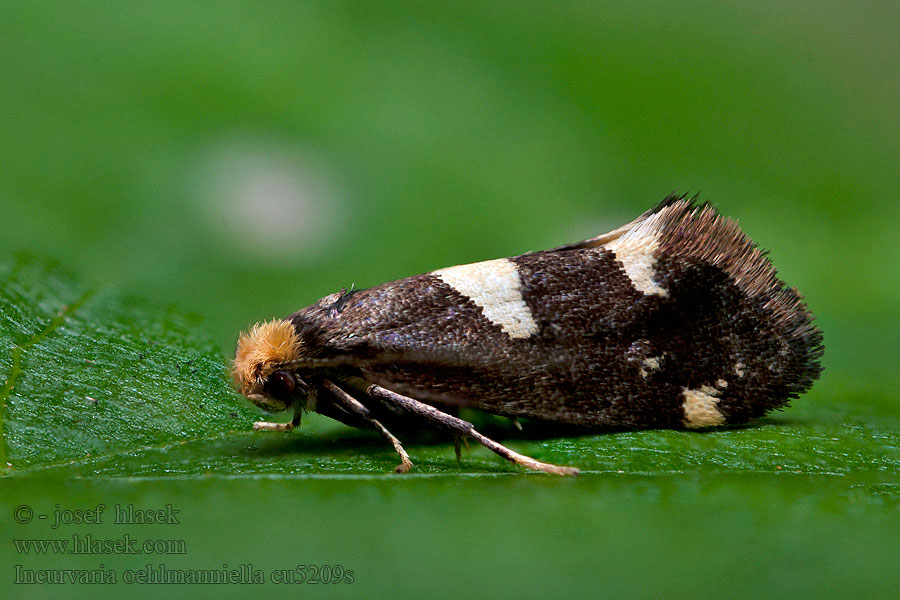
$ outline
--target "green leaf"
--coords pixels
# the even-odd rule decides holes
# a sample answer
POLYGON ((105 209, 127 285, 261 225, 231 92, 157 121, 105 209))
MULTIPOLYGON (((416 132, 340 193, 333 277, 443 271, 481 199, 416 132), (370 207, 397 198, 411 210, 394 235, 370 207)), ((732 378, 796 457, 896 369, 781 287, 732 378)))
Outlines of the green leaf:
POLYGON ((0 368, 4 382, 0 392, 1 432, 0 459, 12 472, 59 464, 77 464, 103 457, 113 460, 122 453, 149 448, 167 448, 193 440, 219 437, 232 430, 248 430, 254 413, 236 402, 227 379, 226 362, 202 334, 196 321, 170 310, 152 310, 141 301, 106 290, 87 290, 51 266, 23 258, 2 268, 0 292, 0 368))

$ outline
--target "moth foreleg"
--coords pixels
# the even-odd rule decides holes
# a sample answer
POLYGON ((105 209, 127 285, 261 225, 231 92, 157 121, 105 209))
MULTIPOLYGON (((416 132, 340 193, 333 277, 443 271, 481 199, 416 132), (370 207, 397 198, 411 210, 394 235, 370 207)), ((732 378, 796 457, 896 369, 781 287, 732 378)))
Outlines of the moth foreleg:
POLYGON ((289 431, 293 430, 294 426, 292 422, 283 423, 279 422, 272 422, 260 421, 258 422, 254 422, 252 427, 253 431, 289 431))
POLYGON ((349 394, 328 379, 322 381, 322 386, 332 394, 341 407, 369 424, 391 443, 401 459, 401 464, 396 467, 395 471, 398 473, 404 473, 410 470, 413 465, 407 453, 398 439, 377 420, 372 417, 370 411, 361 403, 349 394))
POLYGON ((416 400, 381 387, 377 385, 370 385, 366 391, 368 396, 382 401, 389 405, 395 406, 421 417, 436 425, 444 427, 461 434, 473 438, 487 448, 511 462, 533 469, 553 474, 566 475, 575 475, 580 471, 574 467, 560 466, 542 462, 527 456, 515 452, 476 431, 471 423, 443 412, 434 407, 416 400))
POLYGON ((262 421, 253 423, 253 431, 290 431, 301 425, 302 408, 299 399, 295 399, 292 403, 293 411, 293 416, 291 421, 287 423, 270 422, 262 421))

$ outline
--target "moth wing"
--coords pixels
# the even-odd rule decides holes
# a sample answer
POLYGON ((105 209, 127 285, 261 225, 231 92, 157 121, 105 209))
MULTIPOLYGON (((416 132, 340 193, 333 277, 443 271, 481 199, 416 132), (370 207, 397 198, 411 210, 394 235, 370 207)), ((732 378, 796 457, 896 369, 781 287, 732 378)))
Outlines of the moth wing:
MULTIPOLYGON (((538 375, 534 365, 554 366, 566 353, 565 348, 555 342, 541 343, 523 333, 509 335, 483 313, 483 308, 433 274, 426 274, 355 292, 336 317, 341 323, 343 333, 331 336, 324 345, 346 371, 357 371, 367 381, 426 402, 460 406, 499 406, 511 396, 537 394, 536 386, 530 377, 538 375)), ((518 309, 529 311, 523 302, 518 309)))
POLYGON ((347 294, 314 315, 295 315, 321 329, 321 335, 300 334, 324 358, 367 381, 428 403, 479 408, 497 414, 579 424, 642 427, 698 426, 743 422, 775 408, 808 389, 820 373, 821 335, 797 292, 781 283, 766 256, 731 220, 720 217, 713 208, 672 195, 631 222, 602 235, 547 251, 451 267, 347 294))
POLYGON ((518 361, 504 360, 495 354, 489 357, 473 351, 449 352, 439 349, 425 350, 411 346, 405 353, 392 344, 389 360, 369 362, 360 369, 366 381, 414 398, 423 402, 446 406, 480 408, 501 414, 508 412, 503 409, 514 389, 509 382, 514 379, 521 385, 519 397, 531 396, 526 390, 532 386, 522 374, 528 372, 523 365, 517 368, 518 361))

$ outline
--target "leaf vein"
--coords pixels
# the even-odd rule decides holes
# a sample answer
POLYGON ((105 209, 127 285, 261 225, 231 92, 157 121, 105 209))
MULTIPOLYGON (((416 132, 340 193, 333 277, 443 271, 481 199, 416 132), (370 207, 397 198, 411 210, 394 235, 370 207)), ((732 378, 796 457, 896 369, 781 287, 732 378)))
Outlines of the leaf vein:
POLYGON ((67 318, 77 310, 95 294, 94 290, 88 290, 79 298, 75 302, 62 306, 53 319, 42 329, 24 342, 15 346, 11 352, 11 364, 10 371, 0 391, 0 465, 5 465, 6 469, 11 469, 12 465, 7 460, 8 449, 7 448, 5 428, 5 419, 10 397, 21 374, 21 360, 24 352, 54 332, 64 323, 67 318))

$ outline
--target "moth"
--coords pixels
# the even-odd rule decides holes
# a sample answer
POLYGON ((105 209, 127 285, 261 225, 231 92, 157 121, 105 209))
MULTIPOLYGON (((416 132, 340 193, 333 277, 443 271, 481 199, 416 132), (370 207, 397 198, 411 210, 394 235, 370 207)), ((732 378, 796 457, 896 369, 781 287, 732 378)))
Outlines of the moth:
POLYGON ((303 411, 315 411, 351 426, 373 428, 393 445, 401 460, 397 472, 406 472, 413 466, 400 441, 383 425, 381 415, 395 412, 448 431, 459 437, 472 438, 513 463, 552 474, 576 474, 578 468, 545 463, 518 453, 479 433, 471 423, 451 414, 464 407, 513 418, 594 429, 702 428, 745 423, 783 405, 808 390, 821 373, 822 335, 798 292, 777 279, 775 267, 733 220, 720 216, 711 205, 673 194, 631 222, 600 236, 544 251, 441 269, 373 287, 331 294, 285 318, 259 323, 239 336, 232 374, 242 394, 267 412, 294 410, 291 423, 257 422, 253 429, 287 431, 299 425, 303 411))

